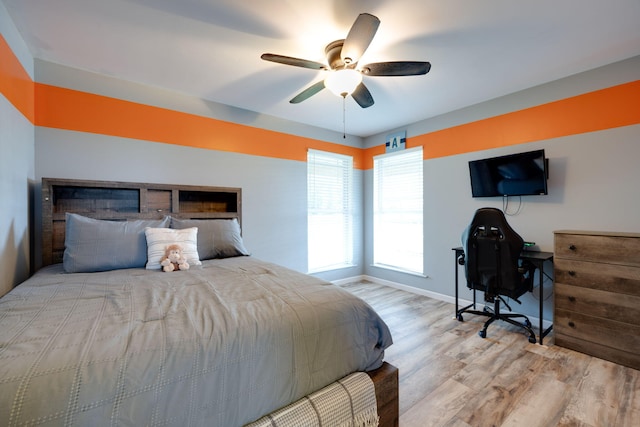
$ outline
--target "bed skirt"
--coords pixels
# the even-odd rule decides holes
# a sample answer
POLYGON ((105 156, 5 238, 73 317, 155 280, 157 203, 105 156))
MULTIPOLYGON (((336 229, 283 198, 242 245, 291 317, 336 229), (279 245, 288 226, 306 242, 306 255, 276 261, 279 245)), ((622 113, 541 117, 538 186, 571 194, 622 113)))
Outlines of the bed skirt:
POLYGON ((378 427, 379 418, 377 412, 374 384, 368 375, 362 372, 356 372, 344 378, 285 407, 263 417, 256 421, 246 425, 245 427, 278 427, 325 426, 348 427, 378 427))

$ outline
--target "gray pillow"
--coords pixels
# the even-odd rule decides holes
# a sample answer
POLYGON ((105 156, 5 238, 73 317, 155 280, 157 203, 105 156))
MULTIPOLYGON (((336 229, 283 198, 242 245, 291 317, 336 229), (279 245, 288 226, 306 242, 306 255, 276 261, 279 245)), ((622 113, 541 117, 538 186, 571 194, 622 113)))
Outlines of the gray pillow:
POLYGON ((145 231, 145 227, 165 228, 170 225, 170 217, 166 217, 160 220, 143 220, 117 221, 99 220, 86 217, 77 214, 67 213, 66 218, 65 248, 63 256, 63 268, 67 273, 104 271, 127 268, 145 267, 147 256, 147 249, 145 231))
POLYGON ((171 218, 171 228, 180 229, 198 227, 197 242, 198 254, 201 260, 249 255, 249 253, 245 247, 242 240, 240 227, 237 219, 214 219, 208 220, 186 219, 171 218))

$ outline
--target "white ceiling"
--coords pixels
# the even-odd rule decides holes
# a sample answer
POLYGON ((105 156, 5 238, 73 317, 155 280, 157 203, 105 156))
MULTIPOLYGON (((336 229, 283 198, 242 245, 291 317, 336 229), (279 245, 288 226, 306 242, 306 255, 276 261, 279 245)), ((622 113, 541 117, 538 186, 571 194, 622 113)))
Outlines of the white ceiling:
POLYGON ((376 104, 363 110, 349 97, 346 102, 346 132, 352 135, 368 136, 640 54, 640 0, 321 0, 2 0, 35 58, 162 88, 237 107, 341 132, 343 128, 342 99, 325 90, 297 105, 287 102, 303 89, 323 78, 323 72, 262 61, 260 55, 266 52, 325 62, 324 49, 329 42, 344 38, 359 13, 366 12, 376 15, 382 24, 360 63, 402 60, 429 61, 433 67, 427 75, 406 77, 364 77, 364 81, 372 94, 376 104))

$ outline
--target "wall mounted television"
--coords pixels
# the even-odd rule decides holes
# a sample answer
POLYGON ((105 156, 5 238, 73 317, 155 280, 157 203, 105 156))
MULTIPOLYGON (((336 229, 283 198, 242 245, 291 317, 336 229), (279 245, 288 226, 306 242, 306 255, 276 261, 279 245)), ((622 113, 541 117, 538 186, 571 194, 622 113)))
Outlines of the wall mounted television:
POLYGON ((543 149, 533 151, 470 161, 469 167, 472 193, 472 197, 520 196, 527 195, 547 195, 548 162, 543 149))

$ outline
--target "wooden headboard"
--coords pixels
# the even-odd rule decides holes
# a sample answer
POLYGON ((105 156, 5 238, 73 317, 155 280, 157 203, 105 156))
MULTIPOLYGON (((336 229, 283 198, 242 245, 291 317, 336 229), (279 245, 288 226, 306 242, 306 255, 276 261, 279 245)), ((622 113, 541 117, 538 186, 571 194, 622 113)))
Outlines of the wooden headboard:
POLYGON ((237 219, 241 225, 242 214, 242 196, 240 188, 159 184, 125 182, 42 178, 42 258, 43 266, 62 262, 66 224, 65 213, 75 213, 97 219, 120 221, 139 219, 159 219, 167 215, 184 219, 237 219))

